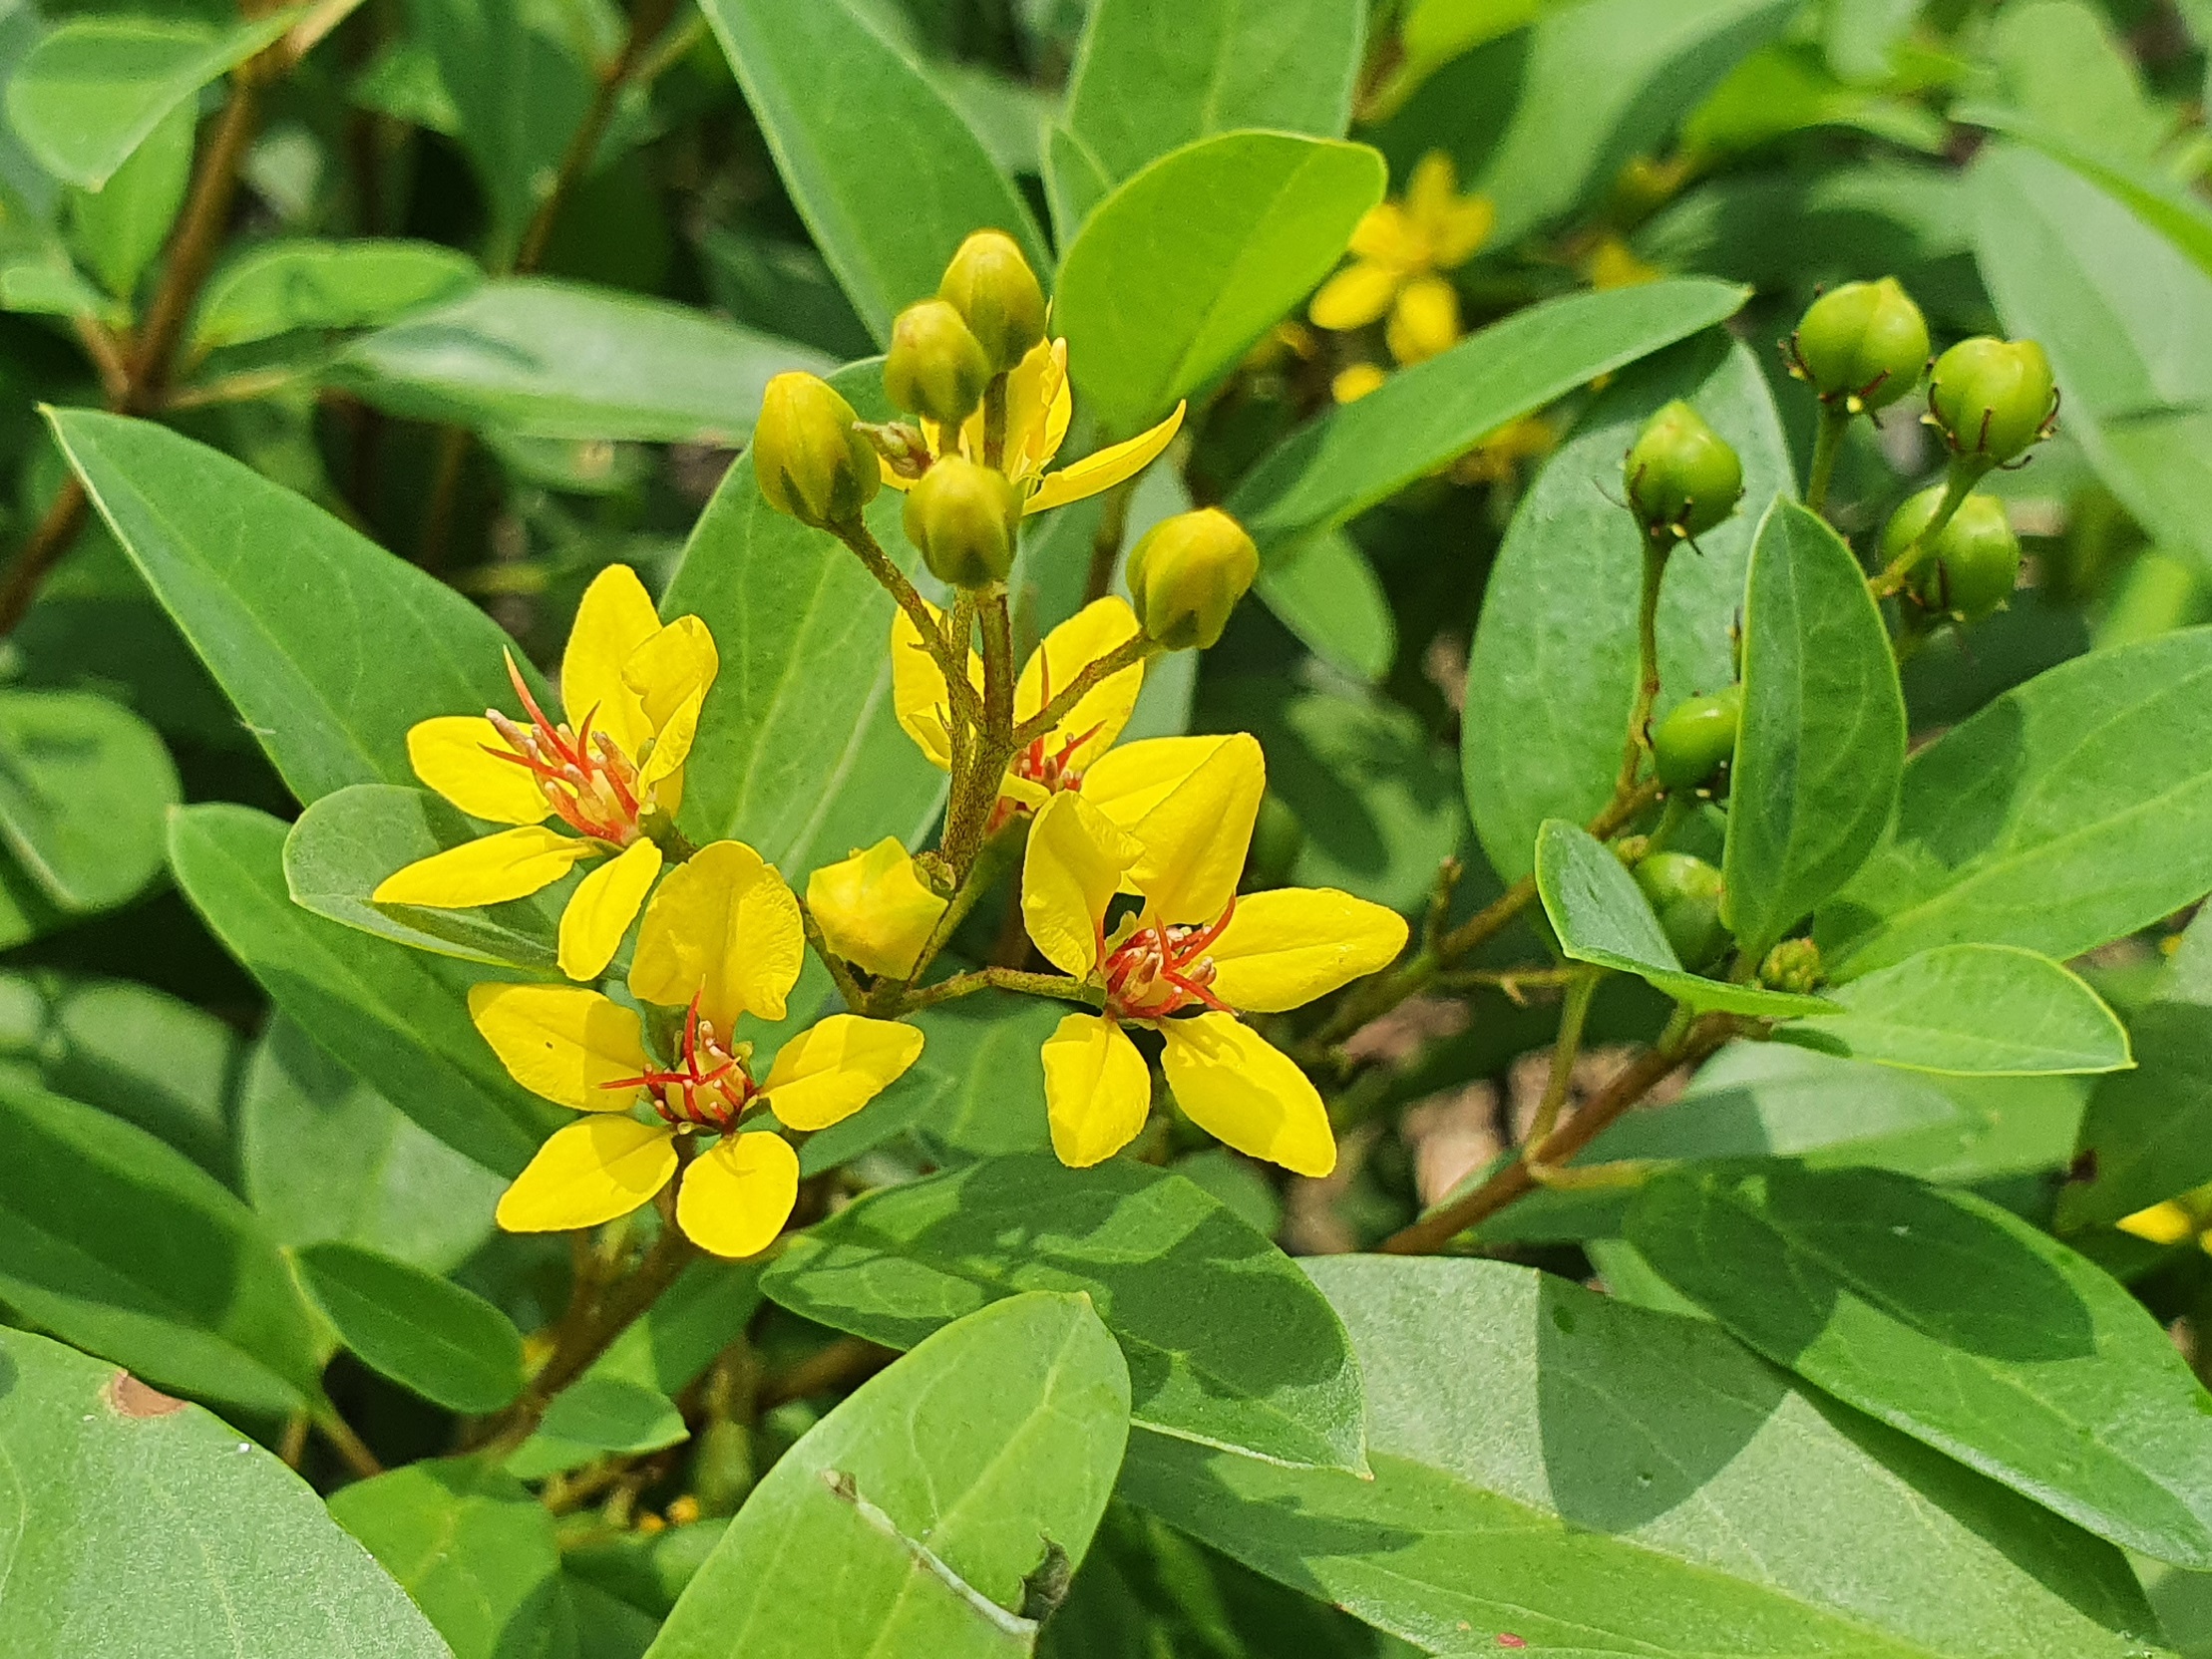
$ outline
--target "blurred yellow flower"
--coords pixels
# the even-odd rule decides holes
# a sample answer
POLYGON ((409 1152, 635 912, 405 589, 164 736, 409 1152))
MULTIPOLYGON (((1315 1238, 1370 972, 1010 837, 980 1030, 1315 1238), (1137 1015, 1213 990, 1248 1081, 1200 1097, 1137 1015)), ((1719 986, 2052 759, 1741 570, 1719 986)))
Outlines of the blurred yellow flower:
POLYGON ((1487 238, 1495 222, 1495 206, 1484 196, 1459 194, 1452 158, 1433 150, 1414 166, 1403 196, 1372 207, 1356 226, 1349 245, 1354 260, 1322 285, 1307 310, 1314 325, 1333 331, 1355 330, 1387 317, 1385 340, 1395 361, 1407 367, 1439 354, 1461 338, 1458 292, 1443 274, 1467 262, 1487 238))

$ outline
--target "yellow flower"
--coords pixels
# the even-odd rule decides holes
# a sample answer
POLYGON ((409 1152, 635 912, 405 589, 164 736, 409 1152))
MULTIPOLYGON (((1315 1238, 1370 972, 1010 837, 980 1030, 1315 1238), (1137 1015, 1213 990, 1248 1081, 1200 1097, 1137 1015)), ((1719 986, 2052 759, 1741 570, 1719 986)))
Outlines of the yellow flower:
POLYGON ((1390 962, 1404 946, 1408 928, 1395 912, 1333 889, 1282 889, 1236 897, 1265 784, 1264 756, 1253 737, 1240 735, 1218 741, 1207 759, 1124 830, 1082 794, 1058 794, 1036 814, 1024 865, 1021 900, 1025 923, 1040 952, 1066 973, 1103 984, 1104 1014, 1070 1013, 1044 1045, 1043 1062, 1051 1137, 1062 1161, 1081 1167, 1113 1156, 1141 1130, 1151 1103, 1148 1070, 1123 1027, 1141 1023, 1162 1034, 1165 1078, 1187 1115, 1218 1140, 1303 1175, 1325 1175, 1335 1164, 1335 1148, 1322 1101, 1298 1067, 1235 1016, 1291 1010, 1390 962), (1107 908, 1124 889, 1138 893, 1143 905, 1108 934, 1107 908))
POLYGON ((1377 390, 1387 382, 1387 373, 1378 365, 1366 362, 1358 362, 1345 367, 1334 376, 1331 383, 1331 395, 1334 403, 1345 404, 1355 402, 1377 390))
POLYGON ((924 883, 912 858, 897 837, 887 837, 866 850, 856 850, 847 860, 817 869, 808 880, 807 903, 831 951, 871 974, 910 977, 949 902, 924 883))
POLYGON ((1506 483, 1514 478, 1523 462, 1540 459, 1556 447, 1559 435, 1553 426, 1540 416, 1530 415, 1518 419, 1484 437, 1446 470, 1453 482, 1464 485, 1506 483))
POLYGON ((662 853, 642 828, 646 817, 675 812, 704 697, 718 670, 718 655, 705 623, 689 615, 663 626, 640 581, 628 566, 612 565, 591 582, 579 607, 561 663, 562 704, 568 719, 557 724, 542 709, 509 655, 509 672, 529 725, 498 711, 425 720, 408 732, 409 756, 418 778, 468 816, 515 827, 416 861, 386 878, 371 895, 374 902, 454 909, 526 897, 562 877, 577 863, 614 855, 580 882, 566 904, 558 930, 558 963, 568 977, 588 981, 603 972, 661 869, 662 853), (568 833, 545 824, 556 816, 568 833))
POLYGON ((1485 241, 1495 221, 1495 206, 1484 196, 1458 194, 1453 161, 1437 150, 1416 164, 1402 198, 1378 204, 1363 216, 1350 240, 1353 262, 1322 285, 1307 310, 1314 325, 1333 331, 1355 330, 1387 317, 1385 340, 1395 360, 1405 366, 1431 358, 1455 343, 1461 335, 1457 289, 1441 274, 1464 264, 1485 241))
MULTIPOLYGON (((1186 406, 1181 402, 1170 416, 1148 432, 1106 448, 1058 472, 1047 472, 1064 441, 1073 408, 1066 370, 1067 347, 1065 339, 1040 341, 1006 376, 1006 428, 1000 469, 1014 486, 1025 516, 1091 497, 1139 473, 1163 452, 1182 424, 1186 406)), ((919 420, 931 463, 954 453, 979 464, 984 460, 984 410, 978 409, 955 431, 928 419, 919 420)), ((912 488, 922 468, 912 477, 885 461, 881 463, 884 482, 902 493, 912 488)))
POLYGON ((1664 273, 1637 255, 1620 235, 1608 233, 1598 242, 1585 258, 1585 274, 1594 289, 1602 291, 1649 283, 1659 279, 1664 273))
POLYGON ((786 1128, 804 1132, 827 1128, 859 1110, 912 1065, 923 1047, 922 1033, 910 1026, 846 1014, 832 1015, 785 1042, 763 1084, 752 1078, 750 1044, 729 1041, 736 1019, 748 1012, 779 1020, 800 970, 804 941, 796 900, 775 870, 744 844, 727 840, 705 847, 664 882, 646 913, 629 988, 640 1000, 686 1009, 674 1060, 663 1066, 647 1055, 639 1014, 592 989, 493 982, 473 987, 468 1002, 476 1026, 517 1082, 541 1097, 589 1116, 552 1136, 499 1202, 498 1222, 513 1232, 595 1226, 651 1201, 682 1166, 676 1222, 702 1248, 730 1258, 756 1254, 776 1238, 795 1204, 800 1163, 789 1142, 751 1114, 763 1107, 786 1128), (705 1152, 686 1161, 678 1141, 701 1133, 717 1137, 705 1152), (641 1098, 654 1114, 650 1120, 631 1115, 641 1098))

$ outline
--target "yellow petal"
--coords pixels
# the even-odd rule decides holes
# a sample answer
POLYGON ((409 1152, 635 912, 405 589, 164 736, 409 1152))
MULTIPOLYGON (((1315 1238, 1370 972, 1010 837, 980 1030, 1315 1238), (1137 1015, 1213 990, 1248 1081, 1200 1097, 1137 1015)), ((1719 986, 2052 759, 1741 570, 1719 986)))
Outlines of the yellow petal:
POLYGON ((696 615, 685 615, 656 630, 622 663, 623 686, 637 696, 648 723, 655 733, 662 734, 678 711, 688 704, 695 708, 718 674, 718 652, 708 626, 696 615))
POLYGON ((661 628, 653 603, 635 572, 625 564, 608 565, 586 588, 568 638, 560 668, 562 702, 571 727, 580 732, 587 716, 593 731, 606 733, 627 757, 637 757, 652 732, 637 696, 623 681, 621 669, 638 647, 661 628))
MULTIPOLYGON (((1071 411, 1071 397, 1066 370, 1067 346, 1064 340, 1040 341, 1008 375, 1004 472, 1018 482, 1041 471, 1054 458, 1064 441, 1071 411)), ((980 414, 972 422, 979 442, 980 414)))
POLYGON ((1148 912, 1166 923, 1210 923, 1226 909, 1242 873, 1265 785, 1265 762, 1259 743, 1247 733, 1230 737, 1133 829, 1143 852, 1128 873, 1148 902, 1148 912))
POLYGON ((572 1109, 589 1112, 625 1112, 633 1105, 639 1090, 606 1086, 647 1072, 652 1066, 643 1048, 639 1015, 595 991, 567 986, 482 982, 470 988, 468 1000, 472 1021, 514 1079, 533 1094, 572 1109))
POLYGON ((1233 915, 1208 954, 1216 965, 1215 993, 1234 1008, 1255 1012, 1279 1012, 1296 1008, 1393 961, 1404 946, 1409 930, 1402 916, 1381 906, 1333 889, 1283 888, 1237 898, 1233 915))
POLYGON ((2157 1244, 2170 1245, 2186 1241, 2197 1229, 2188 1211, 2181 1204, 2168 1200, 2130 1214, 2116 1223, 2119 1229, 2157 1244))
POLYGON ((681 801, 681 770, 692 748, 703 703, 703 692, 695 693, 678 706, 651 745, 650 752, 640 772, 640 789, 649 792, 660 809, 672 817, 681 801))
POLYGON ((677 1197, 677 1220, 684 1233, 705 1250, 722 1257, 741 1258, 757 1254, 776 1239, 795 1206, 801 1167, 796 1153, 780 1135, 761 1132, 727 1135, 686 1168, 677 1197))
POLYGON ((1448 280, 1434 276, 1417 279, 1400 291, 1385 332, 1385 343, 1398 364, 1408 367, 1433 358, 1456 344, 1460 337, 1460 311, 1457 291, 1448 280))
POLYGON ((1389 308, 1403 277, 1398 269, 1381 262, 1365 259, 1356 261, 1329 278, 1314 295, 1308 307, 1308 318, 1315 326, 1332 331, 1348 331, 1367 326, 1382 317, 1389 308))
POLYGON ((828 1128, 855 1113, 912 1067, 923 1049, 923 1034, 913 1026, 848 1014, 830 1015, 785 1043, 778 1053, 763 1090, 777 1119, 792 1129, 809 1132, 828 1128))
POLYGON ((1138 474, 1164 451, 1179 429, 1188 406, 1180 401, 1171 415, 1147 433, 1099 451, 1068 468, 1047 475, 1023 505, 1025 515, 1070 503, 1106 490, 1138 474))
MULTIPOLYGON (((1021 672, 1016 685, 1014 718, 1018 724, 1035 716, 1055 693, 1066 688, 1086 666, 1141 634, 1140 624, 1127 602, 1110 595, 1093 602, 1050 631, 1021 672)), ((1064 765, 1080 773, 1115 743, 1129 719, 1143 682, 1144 666, 1140 663, 1120 671, 1083 696, 1046 740, 1046 751, 1057 756, 1066 748, 1064 765)))
POLYGON ((750 1012, 774 1021, 785 1017, 787 996, 799 973, 804 950, 804 931, 796 898, 775 869, 741 841, 712 842, 667 874, 647 909, 628 982, 633 996, 668 1007, 686 1006, 697 995, 702 1012, 726 1038, 740 1014, 750 1012))
POLYGON ((1149 1068, 1127 1035, 1114 1022, 1096 1014, 1072 1013, 1065 1017, 1041 1049, 1051 1140, 1060 1161, 1072 1167, 1086 1167, 1104 1161, 1128 1145, 1142 1128, 1149 1113, 1151 1094, 1149 1068))
POLYGON ((603 973, 661 869, 662 856, 655 843, 640 839, 611 861, 589 872, 571 895, 559 922, 557 960, 562 973, 573 980, 594 980, 603 973))
POLYGON ((1143 849, 1079 794, 1055 794, 1035 816, 1025 853, 1021 897, 1023 919, 1032 940, 1048 960, 1068 974, 1086 978, 1100 962, 1099 938, 1106 908, 1143 849))
POLYGON ((947 906, 947 900, 927 887, 900 840, 888 836, 869 849, 853 853, 848 859, 816 869, 808 881, 807 904, 832 951, 873 975, 907 976, 913 973, 922 951, 947 906))
POLYGON ((552 1136, 500 1200, 496 1213, 499 1224, 509 1231, 553 1231, 592 1226, 628 1213, 646 1203, 666 1184, 677 1163, 672 1133, 665 1125, 640 1123, 627 1117, 599 1117, 568 1126, 552 1136))
POLYGON ((1357 223, 1349 240, 1349 251, 1359 260, 1375 263, 1400 272, 1422 266, 1427 260, 1427 246, 1410 214, 1396 202, 1385 201, 1368 210, 1357 223))
POLYGON ((421 721, 409 730, 407 744, 412 768, 423 783, 465 813, 482 821, 513 825, 538 825, 553 811, 534 774, 523 765, 498 757, 517 753, 484 716, 448 716, 421 721))
POLYGON ((1232 1016, 1210 1012, 1193 1018, 1162 1021, 1159 1026, 1166 1041, 1162 1068, 1180 1106, 1195 1123, 1226 1145, 1303 1175, 1322 1177, 1334 1168, 1336 1151, 1324 1107, 1312 1084, 1293 1062, 1232 1016))
POLYGON ((1100 809, 1119 829, 1131 830, 1175 791, 1230 740, 1225 735, 1141 740, 1104 754, 1086 771, 1081 788, 1084 799, 1100 809))
POLYGON ((535 825, 506 830, 455 846, 406 866, 385 879, 371 894, 372 902, 422 905, 437 908, 462 908, 497 903, 527 896, 562 878, 577 861, 596 856, 606 849, 601 843, 535 825))
POLYGON ((1452 156, 1441 150, 1430 150, 1419 159, 1410 172, 1404 195, 1405 210, 1418 228, 1426 229, 1447 213, 1458 198, 1456 168, 1452 156))
POLYGON ((1496 208, 1487 196, 1457 196, 1438 213, 1428 232, 1435 269, 1450 270, 1466 262, 1488 238, 1495 224, 1496 208))
MULTIPOLYGON (((948 772, 951 760, 949 694, 941 668, 904 607, 894 610, 891 638, 894 704, 900 723, 933 765, 948 772)), ((971 648, 967 654, 970 679, 979 695, 982 688, 982 665, 979 657, 971 648)), ((923 604, 932 619, 940 619, 942 613, 924 599, 923 604)))
POLYGON ((1373 363, 1362 362, 1349 365, 1338 372, 1331 381, 1331 397, 1336 404, 1345 404, 1355 402, 1377 390, 1386 383, 1388 376, 1382 368, 1373 363))

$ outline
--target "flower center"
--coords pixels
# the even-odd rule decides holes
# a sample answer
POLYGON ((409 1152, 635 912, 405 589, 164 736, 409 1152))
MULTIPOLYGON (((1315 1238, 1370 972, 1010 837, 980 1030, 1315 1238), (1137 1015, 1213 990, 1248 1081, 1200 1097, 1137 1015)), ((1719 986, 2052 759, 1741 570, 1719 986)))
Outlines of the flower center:
POLYGON ((1228 925, 1236 907, 1233 899, 1221 917, 1209 926, 1184 924, 1164 926, 1154 921, 1104 956, 1108 1014, 1121 1018, 1158 1019, 1198 1006, 1232 1012, 1210 989, 1218 970, 1208 953, 1228 925))
POLYGON ((579 731, 552 721, 534 697, 510 655, 508 665, 511 680, 531 719, 527 728, 495 708, 485 714, 510 748, 504 751, 485 745, 486 753, 530 770, 555 815, 581 834, 625 848, 640 837, 638 770, 606 733, 591 731, 592 713, 585 714, 579 731))
POLYGON ((687 1011, 679 1066, 671 1069, 652 1069, 638 1076, 602 1083, 605 1089, 647 1088, 653 1092, 655 1112, 674 1130, 704 1128, 728 1134, 759 1091, 748 1070, 751 1044, 725 1045, 709 1022, 701 1018, 696 995, 687 1011))

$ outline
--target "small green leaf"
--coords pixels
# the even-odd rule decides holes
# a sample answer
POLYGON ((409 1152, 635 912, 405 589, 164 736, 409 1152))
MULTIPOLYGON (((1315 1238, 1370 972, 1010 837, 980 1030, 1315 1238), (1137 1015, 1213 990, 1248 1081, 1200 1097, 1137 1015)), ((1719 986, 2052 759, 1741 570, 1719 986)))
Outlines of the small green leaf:
POLYGON ((682 1443, 689 1435, 681 1413, 669 1398, 656 1389, 620 1376, 605 1374, 578 1379, 553 1400, 538 1434, 508 1458, 504 1469, 518 1479, 533 1480, 573 1468, 607 1454, 642 1455, 682 1443))
POLYGON ((272 338, 298 329, 341 329, 381 324, 415 308, 455 296, 483 281, 481 269, 467 254, 434 243, 393 238, 335 241, 295 238, 258 244, 232 259, 210 277, 200 299, 187 337, 190 350, 199 352, 272 338))
POLYGON ((1135 1420, 1166 1432, 1284 1462, 1361 1468, 1360 1385, 1338 1322, 1287 1257, 1215 1198, 1182 1177, 1118 1161, 1071 1172, 1048 1154, 995 1160, 874 1193, 792 1240, 762 1281, 771 1300, 822 1323, 900 1348, 993 1300, 1027 1290, 1084 1291, 1129 1358, 1135 1420))
POLYGON ((1898 791, 1907 738, 1904 703, 1888 633, 1855 556, 1818 515, 1786 499, 1773 504, 1755 533, 1744 600, 1743 709, 1730 781, 1723 913, 1745 954, 1754 961, 1853 874, 1885 830, 1898 791))
POLYGON ((190 177, 196 122, 196 108, 185 102, 164 117, 97 193, 71 187, 65 197, 68 246, 78 262, 99 279, 127 316, 141 279, 157 258, 184 200, 190 177))
POLYGON ((517 1398, 523 1383, 522 1337, 501 1310, 470 1291, 403 1262, 343 1242, 325 1242, 300 1250, 295 1258, 306 1289, 335 1327, 347 1347, 372 1369, 429 1400, 461 1414, 483 1415, 500 1409, 517 1398))
POLYGON ((1364 552, 1342 531, 1327 531, 1283 551, 1264 565, 1255 590, 1270 610, 1324 662, 1367 683, 1379 683, 1388 673, 1397 652, 1396 624, 1387 596, 1364 552))
POLYGON ((451 1659, 446 1645, 396 1585, 332 1521, 310 1488, 275 1459, 198 1407, 168 1399, 108 1365, 35 1335, 0 1328, 0 1535, 8 1539, 8 1571, 0 1581, 0 1620, 12 1652, 30 1659, 120 1659, 126 1655, 315 1656, 319 1659, 451 1659))
POLYGON ((775 1464, 682 1595, 650 1651, 651 1659, 814 1659, 844 1653, 926 1654, 933 1659, 1012 1659, 1031 1652, 1036 1627, 1021 1616, 1025 1578, 1057 1547, 1072 1565, 1081 1562, 1111 1490, 1127 1438, 1129 1387, 1121 1355, 1082 1296, 1029 1294, 999 1302, 949 1326, 855 1392, 775 1464))
POLYGON ((83 693, 11 691, 0 694, 0 840, 50 900, 71 911, 110 910, 135 896, 155 877, 164 863, 167 814, 182 796, 176 770, 160 737, 141 719, 106 698, 83 693))
POLYGON ((1538 836, 1535 873, 1540 897, 1565 954, 1575 960, 1634 973, 1678 1002, 1698 1012, 1717 1011, 1771 1019, 1833 1015, 1837 1009, 1825 999, 1770 990, 1755 985, 1708 979, 1685 971, 1645 894, 1617 854, 1579 827, 1560 819, 1545 823, 1538 836))
POLYGON ((1069 341, 1069 375, 1090 414, 1111 437, 1130 437, 1167 414, 1178 400, 1208 384, 1325 275, 1341 254, 1357 221, 1382 196, 1387 172, 1378 154, 1363 146, 1271 133, 1235 133, 1201 141, 1157 160, 1127 180, 1093 212, 1064 258, 1052 323, 1069 341), (1163 223, 1179 226, 1174 238, 1160 238, 1163 223))
POLYGON ((1780 1164, 1663 1174, 1642 1190, 1630 1214, 1629 1237, 1656 1269, 1751 1347, 1839 1399, 1927 1443, 2107 1538, 2186 1566, 2212 1566, 2212 1404, 2159 1324, 2116 1281, 2039 1230, 1976 1196, 1873 1170, 1804 1171, 1780 1164))

